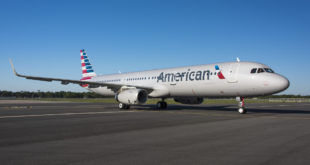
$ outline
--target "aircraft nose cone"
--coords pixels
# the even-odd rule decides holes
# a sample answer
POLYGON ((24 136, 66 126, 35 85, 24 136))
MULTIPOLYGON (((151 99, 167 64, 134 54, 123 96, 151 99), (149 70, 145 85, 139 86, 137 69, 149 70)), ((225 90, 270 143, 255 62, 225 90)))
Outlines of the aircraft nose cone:
POLYGON ((277 92, 280 92, 285 90, 289 87, 290 83, 288 79, 283 76, 279 75, 274 79, 273 83, 275 88, 276 88, 277 92))
POLYGON ((281 90, 282 88, 282 91, 287 89, 289 87, 290 83, 288 79, 282 76, 281 75, 282 78, 279 82, 279 86, 281 90))

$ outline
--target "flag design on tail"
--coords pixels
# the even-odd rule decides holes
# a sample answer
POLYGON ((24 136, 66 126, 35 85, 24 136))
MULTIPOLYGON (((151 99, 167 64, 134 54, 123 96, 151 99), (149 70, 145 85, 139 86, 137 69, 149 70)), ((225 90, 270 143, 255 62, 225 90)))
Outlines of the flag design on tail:
MULTIPOLYGON (((82 75, 83 78, 80 80, 88 80, 97 75, 95 74, 97 73, 95 73, 91 64, 87 55, 86 51, 83 49, 81 50, 80 51, 81 59, 82 75)), ((87 87, 88 85, 87 83, 86 85, 82 85, 82 87, 87 87)))

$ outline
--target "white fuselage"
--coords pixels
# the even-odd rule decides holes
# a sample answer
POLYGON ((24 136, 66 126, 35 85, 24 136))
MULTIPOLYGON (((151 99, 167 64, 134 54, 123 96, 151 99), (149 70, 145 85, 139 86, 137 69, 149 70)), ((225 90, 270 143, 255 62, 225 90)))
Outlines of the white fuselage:
MULTIPOLYGON (((190 66, 164 69, 136 72, 117 74, 106 75, 93 77, 90 81, 111 83, 116 84, 125 84, 129 86, 135 85, 152 87, 154 90, 148 95, 151 97, 159 97, 163 98, 170 97, 210 97, 214 96, 218 97, 239 96, 245 97, 250 96, 257 96, 273 94, 285 90, 289 85, 289 81, 284 77, 278 74, 266 72, 257 73, 251 73, 252 68, 270 68, 263 64, 251 62, 228 62, 226 63, 220 63, 204 65, 190 66), (221 72, 224 78, 220 80, 219 72, 221 72)), ((105 87, 99 87, 97 88, 87 88, 87 89, 105 96, 114 96, 115 92, 105 87)))
POLYGON ((290 83, 285 77, 275 73, 271 68, 263 64, 252 62, 231 62, 192 66, 162 69, 128 73, 97 76, 92 67, 85 50, 80 50, 82 71, 82 80, 76 80, 23 75, 17 73, 12 62, 10 61, 13 71, 15 75, 23 78, 44 81, 58 81, 65 85, 70 83, 77 84, 91 91, 107 96, 114 96, 119 103, 119 109, 129 109, 131 105, 143 104, 147 102, 148 97, 156 97, 162 99, 156 105, 156 109, 163 109, 167 108, 166 98, 172 97, 177 102, 184 104, 199 104, 203 102, 203 97, 236 97, 239 107, 238 112, 244 115, 247 111, 244 105, 244 97, 268 95, 280 92, 288 88, 290 83))

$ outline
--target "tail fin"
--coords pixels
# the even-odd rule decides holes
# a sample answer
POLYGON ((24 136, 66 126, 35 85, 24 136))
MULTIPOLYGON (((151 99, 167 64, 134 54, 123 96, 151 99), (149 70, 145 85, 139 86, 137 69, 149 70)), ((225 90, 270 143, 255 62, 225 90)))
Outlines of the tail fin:
POLYGON ((88 77, 92 77, 96 76, 96 74, 93 69, 92 65, 91 65, 85 50, 83 48, 81 51, 80 49, 81 58, 82 74, 82 76, 83 78, 88 77))

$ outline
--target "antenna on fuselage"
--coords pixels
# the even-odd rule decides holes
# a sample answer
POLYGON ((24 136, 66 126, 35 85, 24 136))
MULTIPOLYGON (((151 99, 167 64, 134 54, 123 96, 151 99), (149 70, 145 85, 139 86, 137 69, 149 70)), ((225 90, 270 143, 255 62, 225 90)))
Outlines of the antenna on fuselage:
POLYGON ((240 60, 238 56, 236 60, 238 61, 236 62, 240 62, 240 60))

